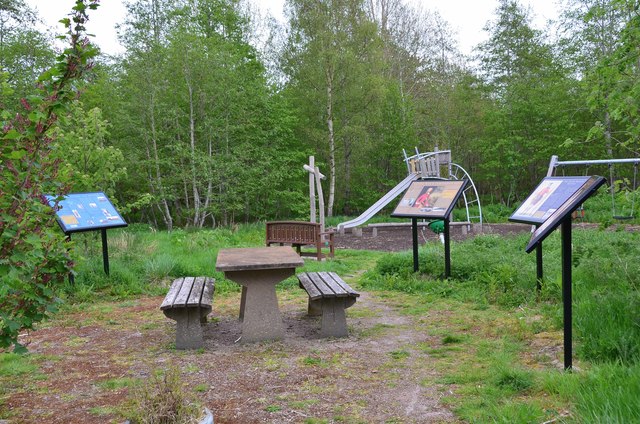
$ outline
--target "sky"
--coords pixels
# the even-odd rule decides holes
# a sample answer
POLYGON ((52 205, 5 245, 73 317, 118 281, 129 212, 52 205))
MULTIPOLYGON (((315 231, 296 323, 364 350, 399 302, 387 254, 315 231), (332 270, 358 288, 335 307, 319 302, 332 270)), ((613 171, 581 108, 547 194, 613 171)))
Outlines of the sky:
MULTIPOLYGON (((487 36, 483 29, 488 20, 492 19, 499 0, 412 0, 428 10, 438 10, 441 16, 450 23, 452 28, 458 33, 459 46, 462 53, 469 54, 474 46, 485 40, 487 36)), ((126 11, 121 0, 101 0, 98 10, 90 14, 90 20, 87 26, 88 32, 96 36, 95 41, 105 53, 110 54, 122 53, 123 49, 117 41, 115 25, 123 21, 126 11)), ((40 15, 49 26, 56 28, 59 33, 64 29, 57 22, 69 12, 75 2, 74 0, 27 0, 28 4, 38 9, 40 15)), ((538 28, 542 29, 546 21, 554 18, 558 15, 557 0, 520 0, 523 5, 530 6, 534 17, 533 24, 538 28)), ((283 8, 284 0, 254 0, 263 11, 267 11, 276 18, 283 19, 283 8)))

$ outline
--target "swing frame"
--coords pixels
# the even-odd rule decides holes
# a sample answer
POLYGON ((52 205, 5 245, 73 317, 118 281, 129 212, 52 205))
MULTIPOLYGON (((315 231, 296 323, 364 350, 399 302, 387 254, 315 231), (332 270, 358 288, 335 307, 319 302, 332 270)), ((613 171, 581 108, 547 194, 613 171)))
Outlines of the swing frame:
POLYGON ((595 160, 586 160, 560 161, 557 155, 552 155, 547 172, 547 176, 553 176, 557 168, 565 166, 579 165, 583 165, 587 166, 592 165, 606 165, 609 167, 610 179, 610 190, 612 198, 612 215, 614 219, 621 220, 629 220, 634 218, 635 207, 635 203, 637 192, 637 181, 638 167, 640 163, 640 158, 605 159, 595 160), (616 215, 615 204, 615 190, 613 184, 613 168, 615 164, 634 164, 633 194, 631 210, 631 214, 627 216, 620 215, 616 215))

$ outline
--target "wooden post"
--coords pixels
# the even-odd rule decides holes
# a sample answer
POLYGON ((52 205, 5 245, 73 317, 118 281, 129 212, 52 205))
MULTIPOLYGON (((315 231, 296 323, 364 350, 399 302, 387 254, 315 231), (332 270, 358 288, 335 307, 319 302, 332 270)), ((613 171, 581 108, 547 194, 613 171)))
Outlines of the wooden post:
MULTIPOLYGON (((314 167, 314 173, 317 186, 318 198, 318 206, 320 217, 320 231, 323 232, 325 231, 325 223, 324 204, 323 193, 321 183, 321 174, 318 167, 314 167)), ((314 204, 315 206, 315 201, 314 204)))
MULTIPOLYGON (((315 190, 315 180, 317 179, 317 175, 315 176, 309 171, 309 185, 310 207, 310 222, 316 222, 316 211, 315 190)), ((316 171, 314 156, 309 156, 309 169, 316 171)))

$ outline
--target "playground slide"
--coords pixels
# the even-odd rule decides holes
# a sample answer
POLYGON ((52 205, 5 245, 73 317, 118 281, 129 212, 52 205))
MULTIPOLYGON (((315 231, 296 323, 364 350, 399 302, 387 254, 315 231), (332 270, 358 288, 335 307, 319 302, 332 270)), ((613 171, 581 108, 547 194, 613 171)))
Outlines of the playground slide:
POLYGON ((364 223, 374 216, 379 211, 407 189, 412 182, 419 178, 419 174, 412 174, 409 175, 359 216, 355 219, 338 224, 338 230, 355 227, 364 223))

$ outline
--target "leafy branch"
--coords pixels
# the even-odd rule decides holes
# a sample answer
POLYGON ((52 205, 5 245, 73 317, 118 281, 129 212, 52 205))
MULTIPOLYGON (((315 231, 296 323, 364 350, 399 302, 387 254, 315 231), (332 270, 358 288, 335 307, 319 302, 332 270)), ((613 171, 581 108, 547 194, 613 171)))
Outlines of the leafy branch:
POLYGON ((69 45, 56 59, 56 64, 38 78, 39 94, 20 99, 19 112, 13 113, 6 109, 2 113, 0 150, 0 347, 15 346, 15 351, 24 351, 24 347, 18 341, 19 331, 30 328, 56 310, 55 290, 74 266, 62 236, 56 227, 54 211, 49 204, 46 194, 65 195, 68 191, 67 176, 60 173, 61 161, 53 131, 77 97, 83 76, 92 68, 92 59, 98 52, 90 43, 85 33, 88 11, 98 8, 98 0, 77 0, 69 17, 61 20, 68 32, 62 37, 69 45))

